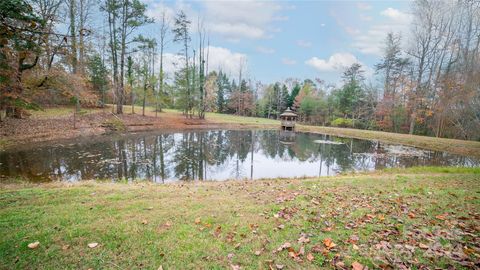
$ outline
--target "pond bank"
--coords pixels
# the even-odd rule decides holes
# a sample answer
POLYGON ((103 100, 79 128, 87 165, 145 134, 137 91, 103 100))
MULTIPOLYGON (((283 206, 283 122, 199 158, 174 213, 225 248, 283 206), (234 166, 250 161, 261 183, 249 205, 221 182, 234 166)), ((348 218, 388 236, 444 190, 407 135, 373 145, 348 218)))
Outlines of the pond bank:
POLYGON ((240 269, 287 269, 332 267, 351 269, 352 264, 378 268, 474 268, 480 254, 480 218, 478 193, 480 189, 479 168, 414 168, 409 169, 322 178, 265 180, 259 181, 197 182, 185 184, 158 185, 145 182, 118 184, 96 182, 35 184, 21 183, 3 184, 0 193, 0 239, 0 268, 37 268, 41 269, 64 268, 115 268, 180 269, 210 269, 215 267, 240 269), (26 245, 39 241, 38 247, 31 249, 26 245), (94 248, 88 247, 90 243, 99 243, 94 248))
MULTIPOLYGON (((77 128, 73 129, 73 117, 70 108, 57 108, 47 109, 43 112, 34 112, 30 119, 8 119, 4 122, 0 122, 0 133, 2 137, 0 141, 0 149, 30 142, 38 142, 98 135, 107 133, 112 125, 122 125, 127 132, 163 130, 220 129, 235 129, 254 128, 275 129, 279 127, 279 121, 269 119, 229 115, 213 113, 207 113, 205 120, 193 119, 186 119, 181 113, 171 110, 165 110, 156 117, 151 107, 146 110, 146 117, 142 116, 140 108, 136 107, 137 114, 133 115, 128 113, 130 108, 126 108, 126 114, 117 117, 113 116, 108 108, 104 111, 100 109, 87 109, 79 118, 77 128)), ((315 126, 298 125, 297 131, 321 133, 339 136, 356 138, 360 139, 377 140, 388 143, 401 144, 438 151, 445 151, 450 153, 476 157, 480 157, 480 142, 440 138, 403 134, 353 129, 315 126)))

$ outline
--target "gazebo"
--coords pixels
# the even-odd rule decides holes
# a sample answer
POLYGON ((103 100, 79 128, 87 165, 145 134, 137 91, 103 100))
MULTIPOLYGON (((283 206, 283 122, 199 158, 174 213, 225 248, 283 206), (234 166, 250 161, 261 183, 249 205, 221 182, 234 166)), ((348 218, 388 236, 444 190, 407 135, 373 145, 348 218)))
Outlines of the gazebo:
POLYGON ((295 129, 295 125, 297 117, 297 114, 295 113, 289 107, 280 115, 281 125, 282 130, 288 130, 292 131, 295 129))

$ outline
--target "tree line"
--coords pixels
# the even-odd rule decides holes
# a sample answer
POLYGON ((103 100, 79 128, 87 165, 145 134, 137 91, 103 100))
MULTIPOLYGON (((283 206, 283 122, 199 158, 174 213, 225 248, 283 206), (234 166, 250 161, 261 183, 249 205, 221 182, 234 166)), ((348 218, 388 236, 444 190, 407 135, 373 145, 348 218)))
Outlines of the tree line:
POLYGON ((237 74, 232 74, 225 70, 209 70, 209 36, 202 20, 192 21, 183 11, 179 11, 171 21, 164 12, 155 26, 155 36, 144 36, 141 28, 155 21, 146 15, 147 6, 139 0, 5 0, 0 2, 0 74, 1 92, 0 109, 6 117, 24 117, 30 109, 37 109, 44 105, 73 104, 77 106, 101 106, 112 103, 112 113, 121 114, 131 105, 131 113, 135 113, 135 105, 142 105, 142 114, 153 105, 156 114, 166 107, 180 109, 186 117, 204 118, 206 111, 277 119, 288 106, 298 113, 300 121, 308 124, 346 127, 475 140, 480 140, 480 3, 473 1, 445 1, 419 0, 412 2, 412 21, 408 32, 401 36, 397 33, 388 33, 383 44, 383 55, 374 68, 375 74, 367 77, 364 67, 357 63, 344 68, 340 85, 329 84, 320 78, 302 79, 292 78, 266 85, 246 76, 246 59, 239 60, 237 74), (170 77, 165 71, 165 49, 172 44, 178 49, 177 71, 170 77), (100 15, 101 19, 94 20, 95 15, 100 15))

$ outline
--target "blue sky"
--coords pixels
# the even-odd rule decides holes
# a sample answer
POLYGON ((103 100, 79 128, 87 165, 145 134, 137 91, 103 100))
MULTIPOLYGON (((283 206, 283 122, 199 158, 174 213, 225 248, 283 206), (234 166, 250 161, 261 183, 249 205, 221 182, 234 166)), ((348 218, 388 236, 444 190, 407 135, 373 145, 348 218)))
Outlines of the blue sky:
MULTIPOLYGON (((343 68, 355 62, 361 63, 369 75, 373 75, 373 65, 380 59, 384 38, 389 31, 400 33, 406 39, 410 21, 410 2, 406 1, 270 1, 259 2, 255 1, 164 1, 148 0, 148 14, 158 21, 163 11, 172 22, 175 13, 183 9, 195 25, 198 18, 202 19, 207 30, 210 34, 210 70, 222 68, 233 76, 238 76, 239 62, 244 61, 248 77, 267 83, 283 80, 289 78, 319 78, 335 84, 339 81, 343 68)), ((167 68, 170 72, 174 70, 174 62, 178 62, 178 45, 170 44, 166 50, 167 68)), ((152 36, 158 35, 158 25, 154 24, 142 30, 152 36)), ((193 43, 197 34, 194 26, 192 29, 193 43)))

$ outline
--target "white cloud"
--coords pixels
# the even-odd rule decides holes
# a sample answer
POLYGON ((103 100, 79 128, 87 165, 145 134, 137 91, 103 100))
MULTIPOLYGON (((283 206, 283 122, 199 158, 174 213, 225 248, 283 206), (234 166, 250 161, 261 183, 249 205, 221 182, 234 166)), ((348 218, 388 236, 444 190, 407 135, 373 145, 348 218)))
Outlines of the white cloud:
POLYGON ((237 75, 242 64, 243 72, 245 72, 246 66, 247 56, 244 54, 230 51, 229 49, 221 47, 209 46, 209 60, 208 58, 209 71, 215 70, 219 71, 220 70, 228 74, 237 75))
POLYGON ((257 46, 259 47, 256 47, 256 51, 264 54, 271 54, 275 53, 275 50, 274 49, 261 46, 257 46))
POLYGON ((322 59, 315 57, 309 59, 304 63, 312 67, 313 67, 319 71, 336 71, 344 69, 346 67, 350 66, 355 63, 360 63, 357 58, 353 55, 349 53, 336 53, 332 55, 327 59, 322 59))
POLYGON ((391 19, 400 23, 409 23, 411 20, 411 15, 400 11, 396 9, 392 8, 387 8, 387 9, 382 11, 381 14, 382 15, 387 17, 391 19))
POLYGON ((271 33, 279 30, 274 28, 271 25, 273 21, 287 20, 288 17, 278 14, 283 8, 279 3, 272 2, 240 1, 205 1, 203 3, 206 11, 205 15, 207 28, 226 37, 234 40, 242 38, 257 39, 272 37, 271 33))
POLYGON ((173 20, 175 16, 175 10, 172 8, 166 5, 162 2, 155 2, 157 3, 152 3, 148 5, 148 10, 147 8, 146 14, 148 17, 156 19, 155 20, 155 22, 161 22, 163 14, 164 12, 165 14, 166 19, 171 25, 173 22, 173 20))
MULTIPOLYGON (((216 71, 221 70, 226 73, 232 75, 237 75, 239 71, 240 65, 243 65, 243 71, 245 72, 247 67, 246 66, 247 57, 245 54, 233 52, 226 48, 213 46, 209 46, 208 48, 209 60, 208 58, 209 71, 217 70, 216 71)), ((182 55, 171 53, 165 53, 163 59, 163 66, 167 81, 168 80, 173 80, 175 72, 183 68, 184 64, 184 59, 182 55)), ((160 61, 160 57, 158 55, 157 60, 157 65, 156 70, 159 70, 160 61)))
POLYGON ((343 29, 352 36, 353 40, 352 46, 365 54, 377 55, 378 56, 382 55, 382 49, 386 35, 390 32, 399 33, 405 37, 412 18, 410 14, 391 8, 387 8, 379 13, 386 18, 380 23, 374 24, 365 30, 354 29, 347 26, 343 29))
POLYGON ((368 10, 372 9, 372 6, 370 4, 362 2, 358 2, 360 3, 357 3, 357 8, 361 10, 368 10))
POLYGON ((297 62, 295 60, 288 58, 282 58, 281 60, 283 64, 288 65, 295 65, 297 62))
POLYGON ((307 48, 312 46, 312 43, 308 41, 304 40, 297 40, 297 45, 301 47, 307 48))

